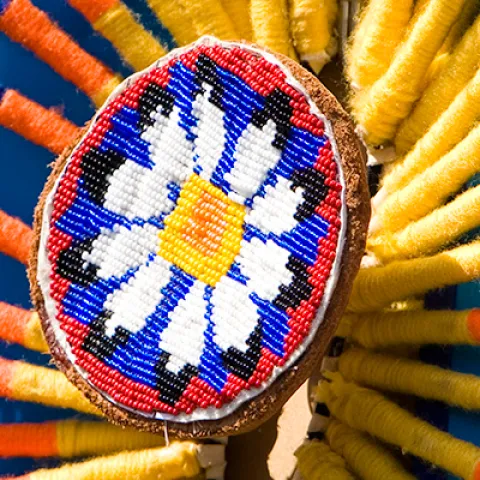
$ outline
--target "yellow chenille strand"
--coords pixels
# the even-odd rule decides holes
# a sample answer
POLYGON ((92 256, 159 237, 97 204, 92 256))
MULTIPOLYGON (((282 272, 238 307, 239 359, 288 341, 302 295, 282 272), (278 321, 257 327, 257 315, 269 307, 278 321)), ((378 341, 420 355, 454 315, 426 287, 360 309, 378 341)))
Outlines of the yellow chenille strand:
POLYGON ((199 35, 212 35, 222 40, 240 40, 239 32, 238 34, 232 20, 224 9, 220 0, 181 0, 182 3, 193 22, 199 35))
POLYGON ((25 327, 24 336, 24 346, 29 349, 41 352, 48 352, 49 350, 47 343, 44 336, 40 321, 38 314, 34 312, 31 317, 29 321, 25 327))
POLYGON ((415 101, 420 97, 422 84, 425 76, 431 63, 462 8, 466 0, 459 0, 455 2, 448 0, 433 0, 426 5, 423 12, 419 17, 409 35, 398 49, 387 72, 372 86, 367 95, 363 96, 361 100, 353 103, 355 117, 367 142, 372 145, 380 145, 392 140, 401 121, 407 117, 415 101))
POLYGON ((115 47, 123 57, 125 61, 138 71, 147 67, 163 56, 166 52, 159 42, 140 24, 136 20, 128 8, 123 3, 119 2, 99 18, 92 26, 109 40, 115 47))
POLYGON ((69 420, 58 422, 56 427, 58 456, 66 458, 81 456, 102 455, 114 452, 118 452, 126 450, 138 450, 148 448, 164 446, 165 441, 163 436, 140 432, 131 428, 121 428, 107 423, 99 422, 83 422, 69 420))
POLYGON ((98 479, 107 480, 132 479, 145 480, 170 480, 182 478, 190 478, 199 474, 201 470, 197 458, 197 448, 195 444, 188 442, 175 443, 168 447, 123 453, 107 457, 100 457, 86 462, 62 466, 56 469, 35 471, 28 476, 28 480, 94 480, 98 479))
POLYGON ((351 428, 332 418, 328 423, 326 434, 326 439, 332 450, 345 459, 348 465, 354 473, 364 480, 413 480, 416 478, 406 471, 404 467, 394 455, 372 438, 357 430, 351 428))
POLYGON ((187 13, 180 0, 147 0, 147 2, 150 7, 157 16, 162 24, 168 29, 178 46, 184 46, 197 40, 199 35, 191 17, 187 13))
POLYGON ((367 249, 375 254, 384 264, 394 260, 418 257, 433 253, 439 250, 444 246, 456 240, 462 235, 480 226, 480 185, 466 191, 444 206, 435 210, 428 215, 415 222, 409 224, 404 228, 392 234, 387 231, 384 235, 380 234, 368 240, 367 249))
POLYGON ((412 298, 404 300, 396 301, 391 304, 384 310, 394 312, 405 311, 420 310, 424 308, 425 303, 423 298, 412 298))
POLYGON ((372 220, 372 234, 376 233, 379 229, 383 229, 383 233, 396 231, 421 218, 443 204, 450 196, 456 192, 474 175, 480 171, 480 125, 472 130, 465 139, 432 166, 417 176, 401 190, 391 194, 377 210, 372 220))
POLYGON ((475 337, 469 327, 469 319, 480 321, 480 313, 476 310, 457 311, 449 310, 442 311, 428 310, 415 310, 400 312, 372 312, 365 314, 346 314, 342 319, 342 328, 349 340, 368 349, 380 349, 405 344, 417 345, 434 344, 450 344, 455 345, 467 344, 476 345, 480 344, 480 338, 475 337))
POLYGON ((412 14, 414 0, 371 0, 364 9, 359 22, 352 36, 351 43, 346 56, 346 73, 354 89, 363 89, 371 86, 386 73, 392 61, 393 53, 402 41, 412 14))
POLYGON ((377 195, 384 198, 390 193, 400 189, 407 185, 418 175, 434 164, 463 139, 464 139, 471 130, 480 114, 480 69, 463 90, 458 94, 448 108, 417 143, 408 155, 385 175, 382 180, 382 188, 377 195))
POLYGON ((408 260, 396 261, 384 266, 361 269, 355 279, 348 308, 350 311, 357 312, 375 311, 386 307, 397 299, 406 298, 424 293, 435 288, 471 281, 480 277, 480 240, 432 256, 408 260))
POLYGON ((470 410, 480 410, 480 378, 474 375, 454 372, 440 367, 405 358, 401 358, 388 354, 376 353, 353 346, 343 353, 339 359, 338 370, 346 380, 377 389, 412 395, 426 399, 440 401, 446 404, 470 410))
POLYGON ((292 50, 293 46, 289 34, 288 13, 286 0, 251 0, 251 17, 253 32, 253 40, 260 45, 287 56, 292 54, 292 50))
POLYGON ((478 17, 449 57, 447 63, 439 75, 435 78, 424 92, 411 114, 400 127, 395 140, 395 144, 398 154, 405 154, 415 143, 419 139, 427 132, 430 127, 448 107, 455 97, 467 84, 478 70, 480 63, 480 51, 477 47, 480 41, 480 17, 478 17))
POLYGON ((250 0, 221 0, 221 3, 224 9, 231 20, 238 34, 240 39, 251 41, 252 39, 252 28, 250 18, 250 0))
POLYGON ((315 440, 311 441, 306 441, 296 450, 295 455, 297 458, 297 468, 301 475, 303 480, 354 480, 355 477, 347 470, 346 464, 344 459, 332 451, 328 445, 324 442, 315 440))
POLYGON ((75 386, 73 386, 61 372, 51 369, 37 366, 21 362, 15 362, 14 375, 10 385, 11 391, 11 398, 16 400, 39 403, 49 406, 73 409, 85 413, 97 415, 101 415, 98 409, 91 404, 75 386))
POLYGON ((92 99, 97 108, 100 108, 105 102, 109 96, 117 86, 119 86, 123 79, 119 76, 115 76, 107 84, 102 87, 102 89, 93 96, 92 99))
POLYGON ((330 59, 336 51, 336 41, 333 36, 333 28, 337 16, 338 10, 337 0, 292 0, 290 3, 290 25, 294 46, 299 56, 300 60, 307 62, 317 74, 330 59))
POLYGON ((339 373, 323 373, 332 382, 322 381, 317 390, 317 400, 326 403, 331 413, 339 420, 351 427, 368 433, 386 442, 399 447, 405 452, 413 454, 466 480, 478 480, 480 476, 477 467, 480 460, 480 449, 470 443, 457 439, 449 434, 438 429, 426 422, 417 418, 409 412, 400 407, 380 393, 354 384, 345 382, 339 373))

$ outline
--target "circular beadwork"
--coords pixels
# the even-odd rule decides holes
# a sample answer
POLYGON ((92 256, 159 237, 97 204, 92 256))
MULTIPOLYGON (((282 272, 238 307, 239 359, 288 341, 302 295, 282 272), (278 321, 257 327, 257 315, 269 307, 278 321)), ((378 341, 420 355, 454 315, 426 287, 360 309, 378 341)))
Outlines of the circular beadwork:
POLYGON ((329 124, 287 68, 272 55, 249 46, 222 42, 207 37, 194 45, 172 53, 143 72, 128 79, 97 114, 87 132, 67 160, 45 202, 38 258, 37 280, 43 296, 48 321, 67 358, 89 384, 112 403, 139 415, 183 423, 225 417, 241 404, 265 391, 306 349, 322 321, 339 269, 345 211, 342 174, 329 124))

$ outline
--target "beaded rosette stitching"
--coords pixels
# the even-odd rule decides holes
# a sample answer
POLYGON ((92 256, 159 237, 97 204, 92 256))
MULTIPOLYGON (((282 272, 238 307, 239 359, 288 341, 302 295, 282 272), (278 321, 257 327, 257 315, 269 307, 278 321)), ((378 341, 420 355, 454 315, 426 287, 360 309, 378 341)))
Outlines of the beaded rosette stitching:
POLYGON ((135 75, 121 85, 97 114, 83 139, 72 153, 45 202, 37 275, 51 326, 67 357, 93 388, 115 404, 141 415, 182 422, 223 417, 270 386, 305 350, 320 325, 334 287, 339 267, 345 224, 343 177, 330 126, 291 73, 272 55, 245 45, 221 42, 207 37, 190 47, 176 50, 143 72, 135 75))

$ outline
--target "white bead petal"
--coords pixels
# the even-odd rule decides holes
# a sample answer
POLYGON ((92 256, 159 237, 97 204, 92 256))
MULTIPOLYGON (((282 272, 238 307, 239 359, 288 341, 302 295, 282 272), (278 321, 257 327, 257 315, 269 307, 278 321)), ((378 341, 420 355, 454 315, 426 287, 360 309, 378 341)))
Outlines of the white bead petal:
POLYGON ((197 280, 192 287, 184 299, 180 300, 178 304, 170 314, 168 326, 161 334, 160 349, 171 354, 166 368, 175 373, 177 373, 187 364, 197 367, 200 363, 200 358, 203 351, 205 340, 205 332, 209 323, 206 318, 207 302, 204 298, 206 284, 197 280))
POLYGON ((124 275, 128 269, 138 267, 146 262, 150 254, 158 249, 158 236, 159 228, 148 223, 144 225, 133 225, 129 228, 125 226, 119 226, 113 231, 103 232, 96 238, 92 245, 92 251, 84 253, 84 260, 97 266, 98 268, 97 275, 101 278, 109 278, 113 276, 120 277, 124 275))
POLYGON ((131 278, 128 282, 122 285, 120 290, 115 291, 111 297, 105 302, 105 308, 113 312, 112 316, 106 321, 106 334, 112 337, 115 332, 115 329, 120 326, 133 333, 140 331, 146 324, 146 320, 155 310, 157 305, 163 297, 162 288, 167 285, 171 275, 170 269, 171 264, 158 255, 151 263, 142 265, 135 276, 131 278))
POLYGON ((193 104, 193 114, 198 120, 197 126, 192 130, 197 133, 197 137, 194 142, 194 152, 198 157, 197 162, 202 168, 201 177, 208 181, 210 180, 211 176, 221 157, 223 152, 227 134, 224 123, 224 112, 209 101, 213 87, 207 83, 203 83, 202 87, 206 92, 202 95, 198 95, 193 104))
POLYGON ((246 342, 256 326, 260 317, 257 311, 257 307, 250 298, 250 289, 246 286, 239 283, 228 276, 224 276, 216 285, 211 300, 213 307, 211 319, 214 325, 213 329, 214 333, 214 341, 219 347, 225 351, 230 347, 234 347, 244 352, 248 349, 246 342))
POLYGON ((267 172, 277 164, 281 156, 281 151, 272 145, 276 134, 276 126, 273 120, 269 120, 261 130, 257 128, 250 123, 238 140, 235 156, 235 162, 231 171, 225 175, 225 180, 229 182, 233 191, 245 200, 252 197, 266 178, 267 172))
POLYGON ((303 201, 303 188, 297 188, 295 192, 291 188, 292 182, 279 175, 275 186, 268 185, 265 189, 266 192, 264 197, 258 196, 254 198, 253 207, 246 216, 245 222, 259 229, 265 233, 273 233, 277 235, 292 230, 298 222, 294 217, 298 207, 303 201))

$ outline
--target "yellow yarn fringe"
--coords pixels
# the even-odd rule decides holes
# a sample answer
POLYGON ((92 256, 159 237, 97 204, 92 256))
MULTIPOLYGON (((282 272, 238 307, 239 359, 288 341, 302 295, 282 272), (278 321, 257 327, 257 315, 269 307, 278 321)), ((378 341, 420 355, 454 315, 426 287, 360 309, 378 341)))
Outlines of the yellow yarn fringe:
POLYGON ((428 423, 417 418, 376 391, 360 387, 352 383, 346 383, 338 373, 325 372, 325 376, 330 379, 331 383, 325 381, 320 384, 317 390, 317 400, 326 403, 331 413, 341 421, 351 427, 368 433, 386 442, 400 447, 403 451, 411 453, 433 464, 443 468, 466 480, 478 480, 480 476, 480 471, 478 467, 480 459, 480 449, 470 443, 457 439, 446 433, 439 430, 428 423))
POLYGON ((353 102, 354 113, 368 143, 372 145, 380 145, 394 138, 398 126, 403 119, 407 117, 414 103, 419 98, 425 76, 434 57, 444 41, 452 25, 457 18, 466 0, 459 0, 455 2, 448 0, 431 0, 419 16, 411 32, 398 50, 387 72, 372 86, 367 95, 359 95, 359 100, 353 102))
POLYGON ((148 4, 160 21, 169 31, 179 46, 183 46, 193 42, 197 39, 199 35, 197 30, 193 23, 192 19, 187 13, 180 0, 147 0, 148 4))
MULTIPOLYGON (((480 125, 472 130, 465 139, 432 166, 414 178, 402 189, 393 193, 378 207, 372 220, 371 229, 372 235, 381 229, 385 232, 394 232, 423 217, 445 202, 452 194, 456 192, 474 175, 480 170, 480 125)), ((450 135, 447 130, 444 135, 450 135)))
POLYGON ((127 63, 128 63, 137 71, 145 68, 163 56, 166 52, 160 44, 151 33, 144 29, 142 25, 138 23, 130 11, 123 3, 119 2, 98 19, 92 26, 109 40, 121 54, 127 63))
POLYGON ((303 480, 354 480, 355 477, 347 470, 346 464, 344 459, 332 451, 326 443, 314 440, 315 441, 306 441, 296 450, 295 455, 297 458, 297 467, 301 475, 303 480))
POLYGON ((252 28, 250 18, 250 0, 221 0, 221 3, 224 9, 231 20, 239 36, 239 39, 251 41, 252 39, 252 28))
POLYGON ((480 185, 466 191, 447 204, 415 222, 409 224, 403 229, 394 233, 381 234, 369 239, 367 243, 367 249, 375 254, 383 263, 406 258, 418 257, 438 251, 444 246, 452 242, 480 225, 480 185))
POLYGON ((99 91, 91 98, 97 108, 101 107, 116 87, 120 85, 123 80, 120 76, 114 76, 112 80, 105 84, 100 91, 99 91))
POLYGON ((449 310, 441 311, 413 310, 401 312, 373 312, 366 314, 347 314, 342 318, 341 331, 351 341, 369 349, 380 349, 403 344, 421 345, 430 344, 448 344, 452 345, 463 344, 478 345, 480 341, 480 310, 455 311, 449 310))
POLYGON ((406 394, 432 400, 440 401, 446 404, 472 410, 480 410, 480 380, 477 376, 450 371, 440 367, 405 358, 399 358, 391 355, 371 352, 360 348, 352 347, 345 351, 339 359, 338 370, 346 381, 351 381, 365 386, 383 390, 406 394))
POLYGON ((416 478, 406 471, 402 464, 384 447, 370 437, 358 431, 351 428, 332 418, 329 422, 326 432, 326 439, 332 450, 345 459, 348 465, 354 473, 364 480, 413 480, 416 478))
POLYGON ((23 346, 29 349, 43 353, 50 351, 44 336, 38 313, 33 312, 31 317, 25 328, 23 342, 23 346))
POLYGON ((346 73, 354 89, 363 89, 371 86, 386 73, 390 65, 395 51, 403 39, 412 14, 414 0, 371 0, 364 9, 352 37, 346 56, 346 73))
POLYGON ((393 262, 385 266, 361 269, 356 278, 353 287, 348 309, 354 312, 362 312, 378 310, 387 306, 397 299, 406 298, 427 292, 428 290, 470 281, 480 277, 480 241, 476 241, 466 245, 428 257, 393 262))
POLYGON ((20 401, 24 401, 38 403, 54 407, 73 409, 82 412, 97 415, 101 415, 100 411, 90 403, 76 387, 68 381, 65 375, 59 371, 48 368, 41 367, 18 361, 12 362, 13 370, 13 377, 9 386, 10 390, 9 398, 20 401))
POLYGON ((395 139, 395 146, 399 154, 404 154, 427 132, 430 127, 448 107, 455 97, 467 84, 477 71, 480 65, 480 51, 478 47, 480 40, 480 17, 478 17, 451 54, 444 68, 423 93, 410 116, 402 124, 395 139))
POLYGON ((222 40, 238 40, 240 37, 234 26, 232 20, 228 15, 219 0, 181 0, 182 3, 187 13, 192 19, 197 31, 199 35, 213 35, 222 40))
POLYGON ((106 480, 132 479, 151 480, 171 480, 181 478, 190 478, 200 473, 201 469, 197 459, 197 446, 192 443, 186 442, 184 443, 174 443, 169 447, 124 453, 107 457, 100 457, 86 462, 63 466, 57 469, 36 471, 28 475, 28 480, 87 480, 101 479, 106 480))
POLYGON ((324 0, 320 2, 316 0, 292 0, 290 3, 290 25, 294 46, 301 60, 309 63, 314 72, 318 74, 324 66, 336 52, 336 41, 333 36, 333 28, 338 12, 337 0, 324 0))
POLYGON ((66 458, 96 455, 103 455, 114 452, 118 452, 126 450, 136 450, 164 446, 165 441, 163 436, 140 432, 134 429, 129 428, 125 429, 101 422, 83 422, 69 420, 56 422, 58 456, 66 458))
POLYGON ((296 57, 290 37, 289 32, 287 0, 251 0, 250 10, 253 32, 253 40, 260 45, 279 53, 294 58, 296 57))
POLYGON ((419 174, 435 163, 468 135, 480 114, 480 69, 468 84, 457 96, 448 108, 432 126, 429 130, 416 144, 412 151, 399 163, 382 178, 382 188, 375 198, 385 198, 388 194, 406 186, 419 174))

